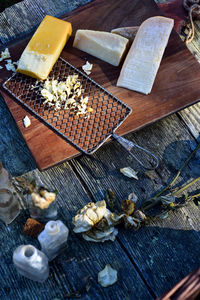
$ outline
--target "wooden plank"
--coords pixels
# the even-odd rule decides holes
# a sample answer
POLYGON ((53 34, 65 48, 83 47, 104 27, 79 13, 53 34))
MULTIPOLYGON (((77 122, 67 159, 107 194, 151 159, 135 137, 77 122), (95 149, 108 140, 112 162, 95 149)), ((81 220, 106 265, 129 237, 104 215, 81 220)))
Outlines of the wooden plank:
POLYGON ((173 298, 173 299, 196 300, 200 293, 200 268, 197 269, 189 274, 174 287, 168 292, 164 295, 156 299, 157 300, 169 300, 173 298))
MULTIPOLYGON (((114 142, 109 145, 105 145, 102 150, 98 152, 92 157, 85 156, 71 161, 75 169, 77 174, 80 174, 82 180, 96 201, 102 199, 105 195, 106 189, 110 188, 116 192, 119 206, 122 200, 127 198, 128 194, 134 191, 139 198, 138 205, 160 190, 175 174, 194 148, 196 144, 186 130, 184 124, 182 126, 179 119, 175 115, 158 122, 154 125, 149 126, 139 132, 128 135, 129 139, 137 143, 141 143, 155 153, 160 157, 160 165, 152 180, 145 176, 142 169, 137 164, 137 163, 114 142), (120 168, 129 166, 138 171, 138 181, 124 177, 119 171, 120 168)), ((199 265, 200 261, 199 256, 200 246, 199 221, 200 213, 198 207, 192 202, 188 207, 170 215, 168 219, 154 221, 150 226, 142 228, 138 232, 128 231, 120 229, 119 236, 122 246, 129 254, 142 273, 147 283, 153 290, 157 297, 171 288, 180 280, 199 265)), ((199 154, 197 154, 190 164, 181 175, 176 187, 190 179, 200 176, 199 161, 199 154)), ((199 190, 199 184, 194 187, 194 190, 199 190)))
POLYGON ((1 265, 0 266, 0 275, 3 279, 0 288, 0 299, 38 299, 42 300, 51 299, 68 299, 66 295, 73 292, 78 291, 82 292, 80 299, 97 299, 101 300, 114 298, 119 300, 124 299, 153 299, 132 263, 121 248, 118 242, 92 243, 83 240, 80 235, 73 233, 72 217, 76 214, 78 209, 88 203, 90 199, 82 187, 76 176, 67 163, 61 167, 52 169, 47 172, 40 173, 36 170, 25 175, 24 178, 40 178, 51 190, 56 189, 60 192, 57 197, 58 201, 58 209, 59 213, 58 218, 64 222, 70 230, 69 234, 68 247, 62 254, 49 263, 50 267, 50 274, 48 279, 43 284, 31 281, 18 274, 12 262, 12 255, 15 248, 22 244, 31 244, 40 249, 39 242, 35 239, 23 234, 23 227, 29 215, 26 208, 22 209, 20 215, 8 227, 0 222, 1 235, 0 240, 2 247, 0 254, 1 265), (118 271, 118 280, 115 285, 105 288, 101 287, 97 281, 97 273, 104 268, 107 262, 118 271), (89 282, 90 276, 91 288, 86 292, 85 287, 89 282))
MULTIPOLYGON (((76 67, 80 68, 83 64, 83 55, 94 64, 93 72, 91 77, 107 89, 116 96, 121 99, 133 108, 133 113, 122 125, 117 131, 119 136, 140 128, 182 108, 196 101, 199 97, 200 91, 198 82, 200 78, 200 69, 196 61, 183 44, 175 32, 173 32, 163 60, 151 94, 147 96, 121 88, 116 87, 116 83, 120 69, 103 62, 88 55, 76 49, 72 49, 72 38, 61 55, 76 67)), ((1 90, 4 97, 28 146, 34 157, 39 168, 44 169, 56 164, 66 159, 69 159, 80 154, 76 149, 66 142, 59 136, 16 103, 6 92, 1 90), (33 125, 28 128, 24 128, 22 120, 26 113, 30 118, 33 125), (41 143, 41 140, 47 140, 46 144, 41 143)), ((130 26, 133 22, 137 25, 150 16, 161 14, 152 0, 144 1, 137 1, 133 2, 118 0, 117 5, 114 0, 110 2, 97 0, 88 5, 86 10, 80 10, 78 15, 75 14, 68 20, 72 22, 74 34, 78 28, 99 29, 109 31, 114 27, 125 26, 130 26), (101 16, 104 15, 103 22, 101 16)), ((16 60, 19 57, 27 41, 25 41, 17 45, 11 47, 11 53, 16 60)), ((8 77, 8 72, 2 71, 2 78, 8 77)))

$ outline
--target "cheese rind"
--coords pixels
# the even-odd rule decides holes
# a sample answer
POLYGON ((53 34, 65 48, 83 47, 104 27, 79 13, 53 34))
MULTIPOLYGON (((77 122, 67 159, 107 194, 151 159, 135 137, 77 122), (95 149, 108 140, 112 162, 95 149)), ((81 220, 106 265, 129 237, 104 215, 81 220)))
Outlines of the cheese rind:
POLYGON ((74 41, 73 46, 94 56, 111 64, 115 66, 118 66, 122 58, 126 51, 129 42, 126 38, 107 32, 100 31, 84 30, 77 30, 74 41))
POLYGON ((164 51, 167 45, 170 34, 174 23, 173 19, 165 18, 167 17, 155 16, 157 17, 152 17, 143 22, 138 31, 131 47, 128 53, 124 63, 121 70, 120 75, 117 82, 117 86, 123 87, 146 94, 150 93, 158 70, 161 62, 164 51))
POLYGON ((57 60, 61 52, 72 33, 72 28, 71 23, 61 20, 51 16, 46 15, 25 49, 20 58, 18 65, 17 72, 25 74, 35 78, 43 80, 47 78, 53 66, 57 60))

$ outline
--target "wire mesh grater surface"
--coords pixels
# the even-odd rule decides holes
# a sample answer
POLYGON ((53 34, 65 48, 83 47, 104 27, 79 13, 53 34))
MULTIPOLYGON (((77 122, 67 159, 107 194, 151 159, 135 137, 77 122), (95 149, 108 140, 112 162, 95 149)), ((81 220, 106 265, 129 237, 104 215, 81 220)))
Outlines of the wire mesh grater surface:
POLYGON ((84 92, 83 96, 89 96, 88 107, 94 108, 92 112, 85 115, 78 115, 74 112, 68 109, 55 110, 43 104, 44 99, 42 97, 39 91, 39 87, 35 89, 31 88, 36 84, 36 79, 17 73, 15 74, 4 83, 4 88, 13 95, 16 99, 18 101, 30 110, 41 119, 49 126, 64 138, 69 141, 80 150, 88 154, 92 154, 96 150, 112 135, 113 131, 117 129, 125 119, 131 112, 131 108, 115 97, 91 79, 63 59, 59 58, 52 70, 49 76, 50 79, 54 78, 60 81, 65 81, 68 75, 79 75, 79 79, 85 92, 84 92))

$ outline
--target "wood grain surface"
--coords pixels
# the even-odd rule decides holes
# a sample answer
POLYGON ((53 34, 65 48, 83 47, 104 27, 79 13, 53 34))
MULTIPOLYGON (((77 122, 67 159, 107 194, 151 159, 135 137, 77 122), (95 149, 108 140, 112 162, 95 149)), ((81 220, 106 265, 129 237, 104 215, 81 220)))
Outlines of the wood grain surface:
MULTIPOLYGON (((8 226, 0 222, 1 235, 0 240, 1 247, 0 256, 1 263, 0 268, 1 281, 0 290, 0 298, 8 300, 43 300, 68 299, 67 294, 79 291, 81 300, 112 299, 120 300, 124 299, 137 300, 155 299, 169 290, 189 273, 200 265, 199 255, 200 247, 199 209, 196 204, 192 203, 176 212, 170 214, 167 219, 158 219, 149 226, 143 228, 136 232, 119 227, 119 233, 115 242, 106 242, 102 244, 88 243, 72 231, 72 219, 78 210, 90 201, 96 201, 104 199, 106 188, 112 188, 117 194, 117 206, 119 207, 122 200, 127 198, 128 193, 135 192, 139 198, 138 205, 162 189, 171 179, 194 149, 200 137, 200 104, 194 105, 127 136, 130 140, 144 146, 155 153, 160 159, 159 168, 151 173, 150 177, 146 176, 143 169, 123 151, 118 143, 112 142, 103 146, 92 156, 81 156, 42 172, 37 170, 33 158, 27 148, 5 103, 2 98, 0 105, 0 157, 6 167, 13 176, 24 174, 23 177, 31 179, 39 177, 50 190, 58 189, 58 203, 59 217, 70 229, 68 248, 65 252, 50 263, 50 275, 47 281, 42 284, 26 279, 17 273, 12 262, 12 254, 15 248, 21 244, 32 244, 39 248, 38 241, 23 234, 23 227, 29 215, 26 205, 22 205, 21 214, 8 226), (107 262, 118 271, 118 282, 112 286, 103 289, 97 282, 97 273, 104 268, 107 262), (129 166, 138 171, 138 181, 124 177, 118 169, 129 166)), ((23 35, 37 24, 38 10, 48 13, 50 9, 53 15, 59 15, 56 9, 60 6, 60 15, 68 8, 65 2, 80 4, 86 2, 74 0, 68 1, 53 0, 25 0, 16 7, 15 6, 0 17, 5 18, 4 32, 8 33, 9 40, 18 36, 20 29, 23 35), (15 16, 21 20, 21 26, 15 26, 15 16), (56 8, 50 5, 53 1, 56 8)), ((198 152, 181 174, 176 187, 190 180, 200 176, 200 152, 198 152)), ((195 57, 200 58, 200 22, 197 21, 195 29, 195 39, 189 46, 195 57)), ((16 191, 25 203, 23 190, 18 189, 15 183, 16 191)), ((198 182, 188 193, 198 191, 200 187, 198 182)), ((155 0, 160 3, 166 0, 155 0)))
MULTIPOLYGON (((200 69, 199 65, 175 32, 173 32, 166 50, 151 94, 147 96, 125 89, 116 87, 116 82, 120 71, 120 67, 114 67, 72 47, 73 38, 76 30, 80 28, 109 31, 116 27, 138 25, 148 17, 161 14, 155 3, 151 0, 139 1, 113 1, 101 1, 97 0, 87 5, 85 9, 81 8, 73 12, 70 18, 64 16, 63 18, 71 22, 73 27, 73 36, 60 55, 80 70, 86 58, 94 65, 91 78, 100 84, 110 92, 129 105, 133 110, 132 114, 120 127, 117 132, 120 136, 140 128, 191 104, 196 102, 200 94, 200 87, 198 83, 200 79, 200 69)), ((46 125, 36 118, 14 101, 12 97, 1 88, 1 91, 8 106, 39 168, 44 169, 81 154, 80 152, 50 129, 46 125), (26 114, 30 117, 32 124, 29 128, 24 128, 22 120, 26 114)), ((10 50, 15 61, 19 58, 28 40, 25 40, 11 46, 10 50)), ((4 70, 0 74, 2 83, 10 74, 4 70)))

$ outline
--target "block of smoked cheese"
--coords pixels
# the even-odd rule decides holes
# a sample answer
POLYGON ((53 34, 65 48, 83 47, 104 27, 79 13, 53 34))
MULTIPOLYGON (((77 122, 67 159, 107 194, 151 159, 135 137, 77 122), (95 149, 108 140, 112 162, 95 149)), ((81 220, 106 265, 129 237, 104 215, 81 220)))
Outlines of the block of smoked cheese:
POLYGON ((84 30, 77 30, 74 41, 73 46, 98 58, 111 64, 115 66, 118 66, 122 58, 126 51, 129 42, 126 38, 107 32, 100 31, 84 30))
POLYGON ((173 19, 165 18, 167 17, 155 16, 157 17, 152 17, 146 20, 141 24, 131 47, 128 53, 121 70, 120 75, 117 82, 117 86, 126 88, 146 94, 150 93, 158 70, 160 65, 163 54, 168 42, 169 37, 173 27, 174 23, 173 19))
POLYGON ((21 56, 18 64, 17 71, 18 72, 43 80, 46 79, 55 63, 60 55, 61 52, 72 33, 72 28, 71 23, 61 20, 51 16, 46 15, 26 47, 21 56))

